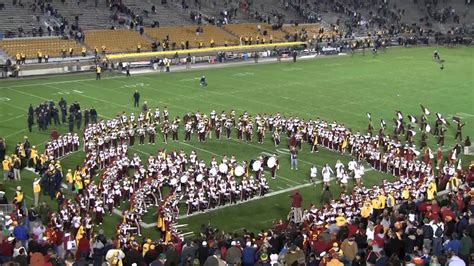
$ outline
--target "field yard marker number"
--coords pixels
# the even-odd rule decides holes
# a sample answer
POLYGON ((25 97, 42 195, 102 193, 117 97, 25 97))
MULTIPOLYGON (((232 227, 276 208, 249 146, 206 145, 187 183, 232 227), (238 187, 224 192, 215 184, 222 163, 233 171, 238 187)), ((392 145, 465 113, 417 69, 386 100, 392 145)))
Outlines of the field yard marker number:
POLYGON ((231 75, 237 77, 253 76, 255 74, 252 72, 240 72, 242 73, 238 73, 231 75))
POLYGON ((134 83, 136 84, 131 84, 123 85, 122 88, 134 88, 145 87, 150 86, 150 84, 142 83, 134 83))
POLYGON ((5 97, 0 97, 0 101, 5 102, 9 101, 12 99, 5 97))

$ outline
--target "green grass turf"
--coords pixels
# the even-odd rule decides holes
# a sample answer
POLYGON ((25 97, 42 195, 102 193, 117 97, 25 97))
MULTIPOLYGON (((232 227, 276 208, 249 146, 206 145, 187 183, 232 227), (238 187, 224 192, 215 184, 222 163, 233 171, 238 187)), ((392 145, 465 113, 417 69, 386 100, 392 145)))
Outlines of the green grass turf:
MULTIPOLYGON (((388 49, 387 53, 376 56, 357 54, 353 57, 349 56, 275 64, 247 65, 243 66, 162 74, 152 74, 127 77, 104 73, 102 81, 94 81, 94 74, 68 75, 0 82, 1 97, 10 101, 0 101, 0 136, 5 137, 11 152, 15 143, 22 140, 24 135, 28 136, 32 144, 42 147, 48 138, 49 133, 39 133, 35 128, 33 133, 28 133, 26 127, 26 114, 29 103, 35 105, 48 99, 59 100, 62 95, 69 103, 78 100, 83 109, 94 106, 103 117, 112 117, 123 111, 139 113, 138 108, 133 108, 132 93, 136 88, 141 92, 141 102, 147 100, 151 108, 168 106, 171 117, 197 111, 208 113, 214 108, 217 112, 235 110, 237 114, 247 111, 252 114, 279 112, 287 116, 292 115, 307 118, 319 117, 344 123, 353 130, 365 131, 367 126, 366 112, 371 112, 376 129, 380 118, 385 118, 389 131, 393 127, 392 119, 396 110, 401 110, 405 116, 409 114, 420 116, 420 103, 432 110, 428 120, 433 124, 435 112, 440 112, 451 121, 451 115, 459 115, 467 124, 462 131, 465 136, 474 134, 473 84, 474 69, 472 48, 421 47, 388 49), (445 70, 440 70, 439 65, 432 60, 432 53, 437 48, 445 62, 445 70), (206 75, 209 86, 204 89, 199 88, 198 76, 206 75)), ((184 231, 197 231, 200 225, 208 222, 226 231, 238 230, 244 227, 255 231, 269 227, 274 219, 284 218, 289 213, 289 191, 275 196, 179 220, 189 225, 184 231)), ((159 143, 155 146, 136 146, 130 150, 143 156, 156 152, 158 148, 196 150, 201 158, 208 160, 215 155, 236 155, 239 160, 254 158, 263 152, 276 152, 268 135, 263 146, 255 142, 247 144, 233 140, 211 140, 204 143, 197 143, 195 137, 191 143, 159 143)), ((347 163, 350 157, 323 150, 316 154, 310 154, 306 145, 299 157, 299 171, 290 171, 288 157, 281 153, 280 179, 269 181, 272 192, 306 184, 311 164, 322 165, 326 162, 333 166, 338 158, 347 163)), ((305 205, 319 201, 322 186, 301 188, 305 205)), ((82 161, 83 153, 79 152, 61 160, 64 169, 73 168, 82 161)), ((370 170, 364 177, 364 183, 373 185, 390 176, 370 170)), ((33 174, 24 170, 21 184, 28 195, 32 196, 31 185, 33 174)), ((455 129, 452 125, 446 133, 446 149, 453 146, 455 129)), ((119 217, 114 216, 107 219, 104 228, 110 235, 119 217)), ((144 216, 145 223, 155 222, 154 209, 144 216)), ((16 183, 7 183, 7 195, 11 198, 16 183)), ((435 149, 435 137, 431 136, 428 143, 435 149)), ((462 156, 464 163, 472 160, 473 156, 462 156)), ((156 236, 156 230, 146 230, 147 235, 156 236)), ((57 128, 61 132, 67 131, 67 124, 57 128)), ((338 189, 333 187, 333 194, 337 195, 338 189)))

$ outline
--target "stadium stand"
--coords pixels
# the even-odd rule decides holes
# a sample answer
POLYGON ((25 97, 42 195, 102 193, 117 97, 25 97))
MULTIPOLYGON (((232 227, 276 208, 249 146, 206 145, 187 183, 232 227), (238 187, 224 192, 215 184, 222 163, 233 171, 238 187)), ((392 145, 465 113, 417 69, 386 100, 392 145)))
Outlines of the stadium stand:
POLYGON ((111 25, 114 25, 113 16, 116 11, 108 6, 105 1, 88 1, 66 0, 62 0, 64 1, 52 3, 53 8, 67 21, 70 26, 74 25, 75 27, 83 30, 103 28, 110 28, 111 25))
POLYGON ((35 8, 31 8, 27 5, 15 5, 0 3, 0 31, 7 37, 12 37, 33 36, 33 32, 34 32, 39 28, 40 24, 40 18, 42 14, 40 10, 35 8))
POLYGON ((146 26, 172 26, 190 24, 192 23, 190 17, 186 12, 182 12, 179 7, 172 3, 160 4, 156 1, 148 0, 125 0, 121 2, 125 4, 130 11, 135 17, 140 16, 139 20, 142 21, 141 25, 146 26))
POLYGON ((76 42, 55 37, 45 37, 43 38, 38 38, 32 39, 28 38, 5 40, 0 41, 0 48, 7 53, 10 57, 15 58, 16 54, 20 53, 24 53, 28 59, 37 57, 37 52, 40 51, 44 54, 46 54, 50 57, 60 57, 64 48, 69 55, 69 49, 73 47, 73 56, 80 55, 82 47, 78 44, 76 42))
POLYGON ((150 37, 159 41, 163 40, 168 36, 171 43, 175 42, 177 46, 184 42, 189 41, 189 48, 195 48, 199 47, 199 42, 202 42, 204 47, 210 46, 211 39, 212 41, 213 39, 216 46, 224 46, 227 41, 227 45, 238 45, 238 38, 225 31, 224 29, 215 26, 209 25, 202 26, 183 26, 175 27, 153 28, 145 28, 145 33, 150 36, 150 37), (201 33, 197 33, 199 27, 201 33))
POLYGON ((141 45, 141 51, 151 51, 151 45, 149 41, 142 36, 137 32, 132 30, 122 29, 118 29, 116 30, 107 30, 87 31, 85 34, 85 44, 92 49, 96 48, 100 50, 102 46, 105 46, 107 53, 130 52, 137 52, 137 45, 141 45))

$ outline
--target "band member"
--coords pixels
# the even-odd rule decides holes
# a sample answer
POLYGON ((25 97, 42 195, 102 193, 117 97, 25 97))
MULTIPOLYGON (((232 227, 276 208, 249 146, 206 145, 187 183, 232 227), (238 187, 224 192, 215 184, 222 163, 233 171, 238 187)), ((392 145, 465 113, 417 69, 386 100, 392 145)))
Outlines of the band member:
POLYGON ((277 171, 279 168, 279 160, 276 154, 274 153, 272 157, 270 158, 274 158, 275 162, 274 166, 271 169, 270 167, 271 173, 271 175, 272 179, 276 179, 276 175, 277 171))
POLYGON ((265 134, 264 130, 264 126, 263 124, 259 124, 257 130, 257 140, 259 144, 263 144, 264 134, 265 134))
POLYGON ((156 130, 154 124, 150 124, 148 128, 147 127, 147 131, 149 138, 149 144, 151 144, 155 145, 155 140, 156 130))
POLYGON ((214 128, 215 133, 217 141, 218 140, 220 140, 221 132, 222 130, 221 123, 220 121, 216 121, 214 128))
POLYGON ((273 132, 272 139, 273 137, 274 146, 277 147, 279 146, 281 140, 280 139, 280 135, 278 130, 276 130, 273 132))
POLYGON ((145 129, 143 127, 139 127, 141 128, 138 128, 137 132, 139 137, 139 145, 144 145, 145 137, 145 129))
POLYGON ((312 142, 311 153, 318 152, 318 146, 317 148, 318 140, 318 136, 316 132, 314 132, 312 138, 312 142))
POLYGON ((192 123, 193 122, 189 121, 185 124, 185 136, 184 141, 187 142, 185 141, 189 141, 191 140, 192 128, 192 123))
POLYGON ((174 121, 171 126, 172 136, 172 140, 175 141, 179 141, 178 136, 178 131, 179 125, 177 121, 174 121))
POLYGON ((438 139, 437 144, 440 146, 444 146, 444 141, 445 137, 444 135, 446 130, 442 125, 441 128, 439 130, 438 139))
POLYGON ((334 173, 331 167, 327 164, 323 167, 322 172, 323 179, 324 185, 325 186, 329 186, 330 180, 330 174, 333 173, 334 173))
POLYGON ((312 167, 310 169, 310 176, 309 181, 314 184, 316 185, 317 172, 317 168, 316 165, 312 165, 312 167))
POLYGON ((456 140, 457 140, 459 136, 459 141, 462 141, 462 127, 466 126, 465 125, 465 123, 462 123, 462 125, 459 121, 457 124, 455 139, 456 140))
POLYGON ((130 127, 128 130, 128 136, 129 142, 129 146, 133 146, 135 141, 135 131, 133 127, 130 127))
POLYGON ((231 138, 231 133, 232 125, 233 127, 232 121, 231 119, 227 119, 224 125, 225 129, 226 138, 229 139, 231 138))
POLYGON ((165 122, 162 124, 161 129, 162 134, 163 138, 163 141, 166 145, 167 143, 167 142, 169 131, 170 130, 169 125, 167 121, 169 120, 165 119, 165 122))

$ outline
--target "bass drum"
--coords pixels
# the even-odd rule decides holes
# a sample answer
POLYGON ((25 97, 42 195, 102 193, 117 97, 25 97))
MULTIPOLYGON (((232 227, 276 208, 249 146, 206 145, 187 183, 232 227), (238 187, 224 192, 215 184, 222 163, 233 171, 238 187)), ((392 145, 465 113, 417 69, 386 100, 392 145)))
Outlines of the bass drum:
POLYGON ((196 177, 196 182, 201 183, 203 180, 204 176, 202 174, 198 174, 196 177))
POLYGON ((262 165, 261 161, 254 161, 252 165, 252 170, 256 172, 260 170, 262 165))
POLYGON ((235 168, 234 172, 235 176, 240 177, 244 175, 245 171, 244 167, 240 165, 237 165, 235 168))
POLYGON ((209 171, 209 175, 212 176, 217 176, 217 169, 214 167, 212 167, 209 171))
POLYGON ((219 166, 219 172, 224 173, 222 174, 227 174, 228 170, 228 165, 224 163, 221 163, 219 166))
POLYGON ((272 156, 273 157, 268 158, 267 163, 268 164, 266 164, 268 168, 273 168, 276 164, 276 158, 272 156))
POLYGON ((172 178, 170 181, 170 185, 173 186, 177 185, 178 181, 176 178, 172 178))
POLYGON ((187 183, 188 179, 188 176, 187 175, 183 175, 180 179, 181 183, 183 184, 187 183))

